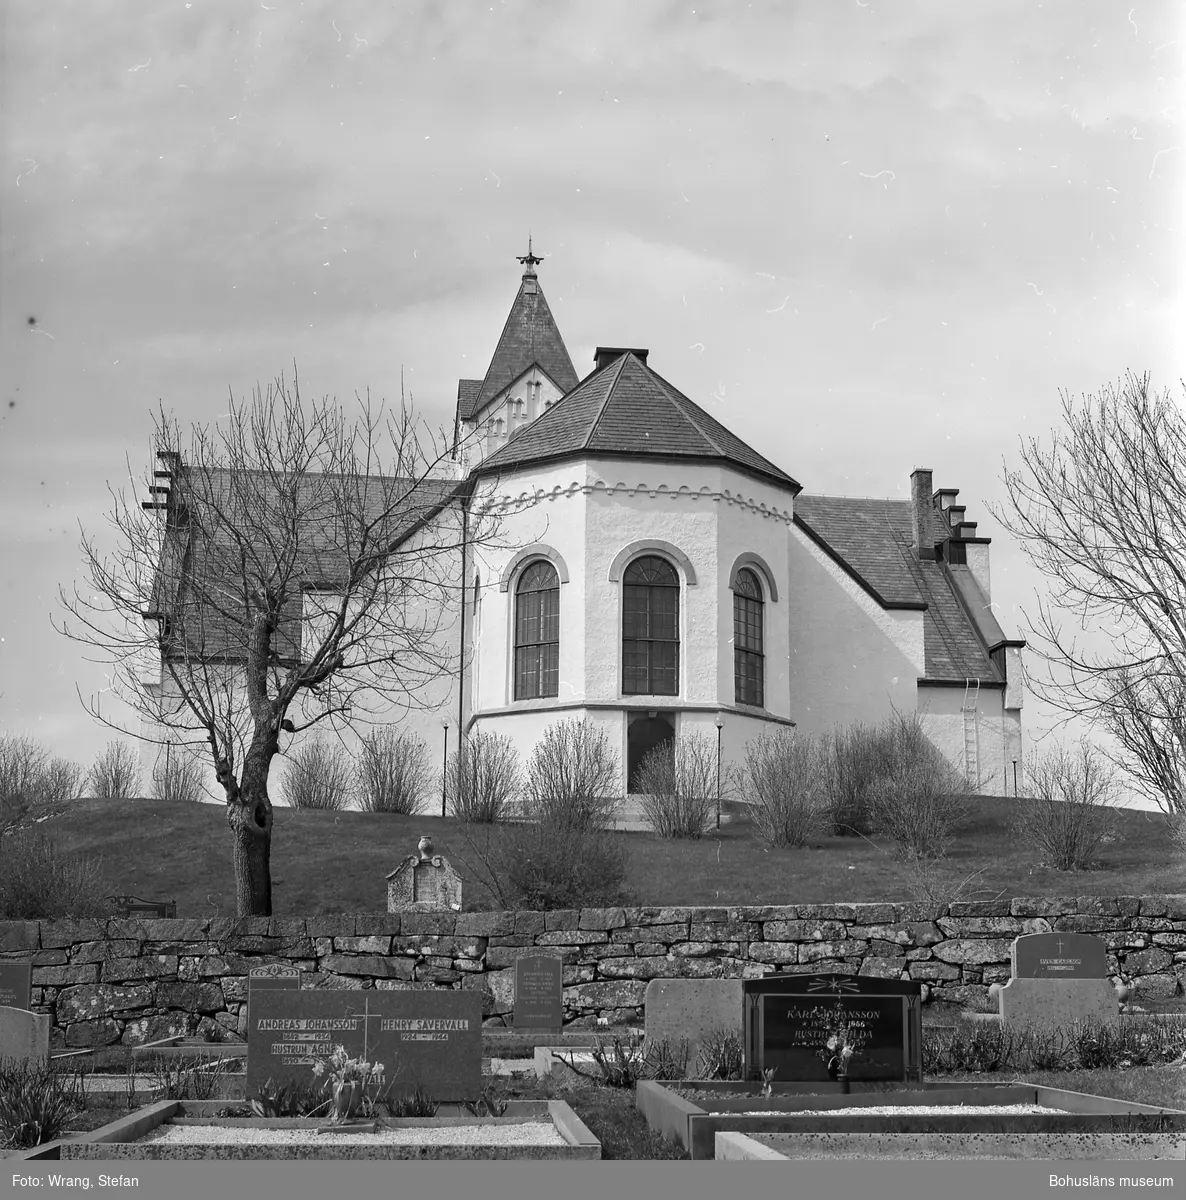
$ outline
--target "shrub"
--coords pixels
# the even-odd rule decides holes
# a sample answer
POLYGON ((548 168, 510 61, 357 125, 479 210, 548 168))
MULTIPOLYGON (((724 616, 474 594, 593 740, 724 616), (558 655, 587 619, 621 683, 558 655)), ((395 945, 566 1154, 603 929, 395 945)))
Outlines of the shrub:
POLYGON ((35 1065, 24 1060, 0 1059, 0 1144, 16 1150, 29 1149, 59 1137, 65 1129, 70 1118, 85 1108, 85 1098, 80 1077, 76 1074, 60 1074, 51 1068, 35 1065))
POLYGON ((53 841, 38 830, 24 830, 0 838, 0 919, 11 920, 108 915, 101 860, 90 856, 72 856, 59 854, 53 841))
POLYGON ((288 753, 284 781, 284 795, 293 809, 321 811, 341 811, 349 806, 353 781, 353 772, 344 749, 340 744, 317 738, 312 738, 301 743, 288 753))
POLYGON ((613 821, 621 802, 615 793, 619 790, 620 764, 605 732, 587 720, 563 720, 550 726, 534 750, 528 766, 524 791, 524 813, 531 820, 553 820, 582 827, 606 827, 613 821))
POLYGON ((1115 773, 1102 754, 1084 739, 1073 749, 1059 748, 1048 753, 1027 771, 1027 794, 1018 800, 1017 830, 1021 843, 1038 848, 1045 864, 1057 870, 1087 869, 1098 849, 1115 827, 1115 801, 1119 797, 1115 773))
POLYGON ((357 771, 357 790, 361 806, 366 811, 410 815, 416 814, 430 789, 432 778, 426 743, 393 726, 386 726, 372 731, 362 742, 357 771))
POLYGON ((307 1080, 294 1080, 284 1084, 277 1084, 270 1076, 248 1101, 250 1109, 256 1116, 265 1118, 306 1117, 328 1108, 333 1101, 324 1099, 322 1089, 307 1080))
POLYGON ((450 758, 446 772, 445 791, 448 810, 456 817, 470 823, 492 823, 505 818, 520 788, 520 769, 518 756, 509 737, 491 733, 476 733, 468 736, 450 758))
POLYGON ((170 745, 165 748, 164 756, 158 759, 153 768, 152 777, 153 794, 156 798, 169 802, 198 803, 205 793, 202 768, 190 753, 178 747, 170 745))
POLYGON ((620 836, 606 830, 573 824, 552 817, 539 821, 508 827, 501 833, 500 873, 505 881, 504 902, 508 908, 547 910, 587 907, 606 907, 621 902, 629 863, 628 854, 620 836))
POLYGON ((968 812, 962 798, 968 794, 968 782, 956 771, 927 737, 917 714, 895 716, 882 727, 881 734, 889 751, 889 766, 869 790, 869 815, 874 831, 890 838, 902 855, 922 859, 940 858, 947 852, 956 828, 968 812))
POLYGON ((740 1080, 743 1074, 744 1056, 741 1036, 734 1030, 722 1027, 709 1030, 701 1040, 697 1061, 696 1079, 740 1080))
POLYGON ((701 838, 712 824, 718 797, 717 793, 718 763, 716 742, 702 735, 691 734, 676 738, 673 743, 656 747, 645 756, 638 769, 635 788, 640 795, 640 805, 653 831, 663 838, 701 838))
POLYGON ((746 776, 751 794, 750 820, 758 837, 770 847, 803 846, 827 828, 831 812, 831 756, 826 745, 806 735, 780 730, 772 733, 764 733, 746 746, 746 776))
POLYGON ((40 785, 47 759, 47 752, 31 738, 6 735, 0 738, 0 828, 14 824, 40 797, 40 785))
POLYGON ((178 1100, 205 1100, 219 1098, 223 1088, 224 1077, 228 1072, 227 1064, 220 1059, 200 1058, 196 1061, 153 1055, 147 1065, 140 1070, 152 1080, 154 1088, 161 1092, 161 1099, 178 1100))
POLYGON ((44 767, 38 789, 40 798, 44 803, 58 803, 77 799, 81 791, 84 777, 83 767, 73 761, 54 756, 44 767))
POLYGON ((135 797, 139 790, 140 776, 138 755, 126 742, 112 741, 107 744, 104 753, 95 760, 88 776, 88 789, 93 797, 100 799, 126 799, 135 797))
POLYGON ((871 833, 870 814, 871 794, 874 783, 892 768, 893 748, 883 729, 879 730, 858 724, 847 728, 834 730, 829 740, 832 760, 830 775, 832 793, 831 816, 834 833, 841 836, 856 836, 871 833))

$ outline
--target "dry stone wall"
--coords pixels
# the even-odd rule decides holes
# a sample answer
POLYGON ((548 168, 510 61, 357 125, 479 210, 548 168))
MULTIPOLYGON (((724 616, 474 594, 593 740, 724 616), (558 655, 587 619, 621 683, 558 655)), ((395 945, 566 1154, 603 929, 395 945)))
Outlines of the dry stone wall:
POLYGON ((826 971, 923 981, 931 1002, 975 1003, 992 983, 1008 979, 1011 941, 1020 934, 1057 931, 1096 933, 1107 943, 1109 971, 1136 980, 1136 1001, 1179 995, 1186 980, 1186 895, 1055 898, 954 903, 942 910, 891 903, 778 906, 609 908, 550 912, 403 913, 230 919, 118 919, 0 922, 0 959, 32 959, 33 1010, 51 1015, 53 1047, 136 1045, 180 1034, 233 1039, 244 1034, 248 970, 267 963, 290 963, 305 973, 301 986, 394 989, 417 987, 476 988, 484 991, 488 1025, 510 1024, 515 958, 544 948, 563 956, 565 1022, 576 1027, 641 1022, 645 984, 654 977, 758 977, 766 974, 826 971))

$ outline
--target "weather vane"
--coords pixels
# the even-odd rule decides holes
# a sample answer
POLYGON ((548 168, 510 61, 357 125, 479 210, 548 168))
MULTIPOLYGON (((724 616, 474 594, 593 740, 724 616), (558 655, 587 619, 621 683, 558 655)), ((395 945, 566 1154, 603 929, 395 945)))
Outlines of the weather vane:
POLYGON ((542 258, 533 254, 532 247, 532 238, 529 232, 529 248, 528 255, 524 256, 517 256, 517 261, 524 265, 527 269, 526 273, 534 274, 534 269, 535 265, 542 262, 542 258))

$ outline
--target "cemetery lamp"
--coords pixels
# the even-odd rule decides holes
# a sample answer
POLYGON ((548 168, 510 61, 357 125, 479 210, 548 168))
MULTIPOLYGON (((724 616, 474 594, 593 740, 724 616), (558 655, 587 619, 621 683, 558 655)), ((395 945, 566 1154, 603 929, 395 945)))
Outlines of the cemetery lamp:
POLYGON ((441 813, 442 817, 446 817, 447 775, 448 741, 449 725, 449 721, 446 719, 442 721, 443 731, 443 759, 442 782, 442 808, 441 813))
POLYGON ((715 722, 717 733, 716 778, 716 828, 720 830, 721 820, 721 791, 720 784, 721 762, 721 742, 724 719, 719 713, 715 722))

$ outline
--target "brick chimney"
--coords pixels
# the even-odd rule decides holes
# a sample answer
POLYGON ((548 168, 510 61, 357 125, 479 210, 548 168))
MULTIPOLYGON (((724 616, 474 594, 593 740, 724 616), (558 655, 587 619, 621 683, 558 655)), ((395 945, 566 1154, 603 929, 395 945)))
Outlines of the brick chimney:
POLYGON ((911 496, 912 540, 917 556, 920 560, 935 560, 934 514, 932 482, 933 472, 929 469, 918 468, 911 473, 911 496))

